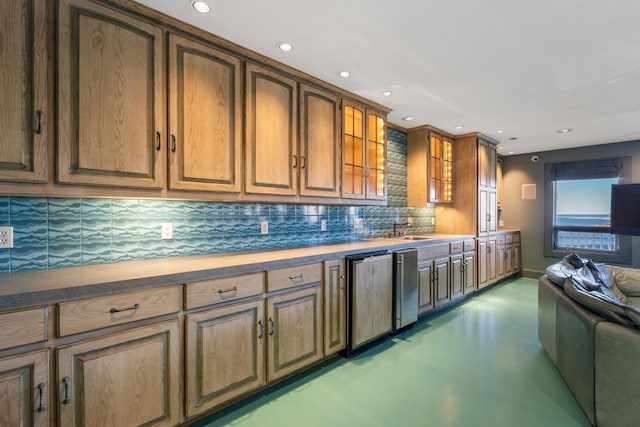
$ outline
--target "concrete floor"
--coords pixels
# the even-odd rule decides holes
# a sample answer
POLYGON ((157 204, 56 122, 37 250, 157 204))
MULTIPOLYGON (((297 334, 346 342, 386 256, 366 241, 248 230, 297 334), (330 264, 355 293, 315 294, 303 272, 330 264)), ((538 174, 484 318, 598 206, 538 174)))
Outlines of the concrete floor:
POLYGON ((446 311, 422 318, 412 329, 385 341, 349 359, 334 360, 310 372, 264 392, 199 423, 198 427, 239 426, 282 427, 343 426, 356 427, 453 426, 530 427, 551 426, 566 427, 590 425, 580 408, 537 340, 537 280, 521 278, 498 285, 446 311))

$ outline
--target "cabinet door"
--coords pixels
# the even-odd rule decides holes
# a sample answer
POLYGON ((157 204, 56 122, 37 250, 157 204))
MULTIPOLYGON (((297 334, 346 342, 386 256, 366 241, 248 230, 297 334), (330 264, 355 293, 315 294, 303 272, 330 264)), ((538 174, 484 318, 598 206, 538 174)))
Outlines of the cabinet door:
POLYGON ((264 299, 256 301, 207 311, 187 316, 186 327, 186 369, 185 373, 187 416, 191 417, 243 393, 263 385, 265 381, 264 362, 264 299))
POLYGON ((506 249, 504 245, 497 245, 496 264, 496 278, 501 279, 505 277, 506 273, 507 266, 506 261, 506 249))
POLYGON ((267 298, 268 334, 268 361, 267 376, 268 380, 273 380, 288 374, 322 358, 323 355, 321 285, 316 286, 267 298))
POLYGON ((21 427, 26 426, 45 427, 50 425, 49 396, 49 363, 48 350, 42 350, 37 352, 8 357, 0 358, 0 426, 7 427, 21 427))
POLYGON ((367 139, 366 148, 367 152, 366 169, 366 193, 367 199, 380 200, 386 200, 386 194, 386 121, 382 114, 367 112, 367 139))
POLYGON ((444 304, 450 300, 449 283, 449 258, 442 258, 434 260, 434 268, 435 276, 433 286, 434 284, 434 302, 436 307, 444 304))
POLYGON ((419 314, 423 314, 433 309, 434 308, 432 292, 433 266, 433 261, 428 261, 422 262, 418 265, 419 295, 419 314))
POLYGON ((350 346, 355 347, 391 331, 392 323, 392 271, 391 254, 382 256, 372 257, 354 263, 355 273, 355 286, 352 292, 352 315, 353 323, 351 327, 352 341, 350 346))
POLYGON ((246 166, 245 171, 246 177, 245 188, 247 193, 255 193, 285 195, 297 195, 297 169, 301 164, 297 151, 297 84, 295 80, 252 64, 246 65, 246 166))
POLYGON ((494 236, 487 238, 487 276, 489 284, 497 282, 497 261, 498 257, 497 242, 497 238, 494 236))
POLYGON ((460 255, 451 256, 450 261, 451 275, 450 273, 451 281, 451 300, 461 297, 463 295, 464 283, 464 269, 463 258, 462 254, 458 254, 460 255))
POLYGON ((357 104, 349 103, 344 103, 342 108, 343 112, 342 120, 343 128, 343 163, 342 198, 365 199, 365 179, 366 175, 365 150, 365 108, 357 104))
POLYGON ((340 172, 341 168, 339 99, 336 95, 305 85, 300 85, 300 94, 300 194, 306 196, 340 197, 340 172))
POLYGON ((520 245, 518 244, 514 244, 512 250, 512 255, 511 259, 512 265, 512 274, 519 274, 520 272, 520 245))
POLYGON ((486 239, 479 239, 477 242, 477 250, 478 286, 479 289, 486 287, 489 283, 488 260, 488 247, 486 239))
POLYGON ((180 372, 179 359, 180 340, 177 321, 170 321, 65 346, 58 348, 58 412, 61 426, 133 426, 146 425, 173 426, 179 423, 180 372))
POLYGON ((61 0, 59 4, 59 23, 58 100, 59 104, 58 181, 64 183, 121 187, 161 188, 163 183, 162 141, 165 125, 163 33, 161 29, 129 15, 87 0, 61 0))
POLYGON ((512 245, 507 245, 505 249, 504 259, 505 269, 505 276, 509 276, 514 273, 512 258, 513 254, 513 249, 512 245))
POLYGON ((169 40, 169 115, 170 153, 169 186, 173 189, 236 192, 241 192, 242 130, 242 111, 240 59, 199 43, 171 34, 169 40))
POLYGON ((467 252, 463 254, 464 285, 463 290, 464 294, 472 293, 475 289, 476 277, 476 267, 475 252, 467 252))
POLYGON ((47 40, 46 0, 12 0, 0 2, 0 38, 2 45, 0 52, 1 63, 0 84, 0 130, 0 181, 20 181, 45 182, 47 178, 46 174, 47 160, 46 152, 47 136, 47 40))
POLYGON ((325 355, 329 355, 344 349, 346 342, 345 338, 346 332, 346 293, 344 269, 344 259, 328 261, 324 262, 324 351, 325 355))

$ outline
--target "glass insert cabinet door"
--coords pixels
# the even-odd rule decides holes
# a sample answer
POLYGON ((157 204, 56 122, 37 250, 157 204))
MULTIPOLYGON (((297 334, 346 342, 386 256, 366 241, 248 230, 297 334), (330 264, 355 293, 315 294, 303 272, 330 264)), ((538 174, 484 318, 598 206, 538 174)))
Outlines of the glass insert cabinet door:
POLYGON ((430 136, 430 197, 430 201, 436 203, 453 203, 453 142, 447 138, 437 134, 432 133, 430 136))
POLYGON ((385 170, 386 156, 386 122, 383 115, 367 111, 362 107, 352 104, 343 104, 343 129, 344 155, 342 196, 346 198, 381 200, 386 198, 385 170))

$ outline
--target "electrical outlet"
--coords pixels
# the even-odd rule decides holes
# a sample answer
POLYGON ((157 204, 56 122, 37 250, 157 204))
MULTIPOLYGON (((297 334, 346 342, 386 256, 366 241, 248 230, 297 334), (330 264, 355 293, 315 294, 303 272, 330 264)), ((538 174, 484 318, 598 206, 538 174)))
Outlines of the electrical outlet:
POLYGON ((323 220, 325 219, 321 220, 320 227, 321 231, 327 231, 327 220, 323 220))
POLYGON ((5 226, 7 227, 0 227, 0 248, 13 248, 13 227, 9 226, 5 226))
POLYGON ((435 217, 432 217, 431 220, 431 225, 434 226, 435 224, 435 217))
POLYGON ((260 224, 260 233, 261 235, 265 235, 269 234, 268 225, 268 221, 261 221, 260 224))
POLYGON ((407 220, 407 224, 409 227, 413 227, 414 225, 414 218, 412 217, 408 217, 407 220))
POLYGON ((354 229, 362 229, 363 227, 363 219, 361 218, 353 218, 353 225, 354 229))
POLYGON ((163 223, 162 226, 161 235, 161 239, 172 239, 173 237, 173 227, 172 223, 163 223))

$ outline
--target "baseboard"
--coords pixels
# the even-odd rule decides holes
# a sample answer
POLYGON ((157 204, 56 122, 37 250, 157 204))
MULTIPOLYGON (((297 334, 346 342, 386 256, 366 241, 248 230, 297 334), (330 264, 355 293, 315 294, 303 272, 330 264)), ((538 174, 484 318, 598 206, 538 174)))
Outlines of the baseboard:
POLYGON ((523 269, 522 272, 522 277, 536 279, 546 273, 544 271, 530 270, 523 269))

